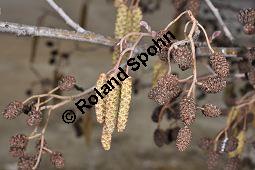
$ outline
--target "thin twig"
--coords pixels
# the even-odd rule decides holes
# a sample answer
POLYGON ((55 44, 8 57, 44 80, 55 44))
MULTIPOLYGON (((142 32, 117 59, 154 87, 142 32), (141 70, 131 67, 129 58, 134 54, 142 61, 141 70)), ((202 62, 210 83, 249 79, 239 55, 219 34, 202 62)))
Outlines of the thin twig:
POLYGON ((224 22, 220 14, 218 9, 214 6, 210 0, 205 0, 206 3, 211 10, 214 15, 218 21, 224 32, 227 37, 232 41, 234 40, 234 37, 233 36, 224 22))
POLYGON ((77 32, 82 33, 89 33, 91 32, 87 31, 84 29, 78 24, 73 21, 59 6, 52 0, 46 0, 53 9, 64 19, 66 23, 77 31, 77 32))

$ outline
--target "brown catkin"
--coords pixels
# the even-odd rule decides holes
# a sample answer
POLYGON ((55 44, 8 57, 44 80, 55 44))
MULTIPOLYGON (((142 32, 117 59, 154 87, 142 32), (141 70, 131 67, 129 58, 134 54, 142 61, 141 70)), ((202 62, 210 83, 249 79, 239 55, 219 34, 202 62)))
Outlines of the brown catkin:
POLYGON ((220 156, 219 153, 218 153, 214 151, 210 151, 208 154, 207 164, 208 168, 208 170, 214 170, 216 167, 218 165, 220 156))
POLYGON ((191 141, 192 136, 192 132, 191 131, 188 127, 189 126, 184 126, 184 127, 180 129, 178 133, 176 142, 176 146, 179 151, 183 151, 187 149, 191 141))
MULTIPOLYGON (((115 85, 115 88, 107 94, 106 99, 106 111, 105 120, 105 124, 109 133, 113 133, 114 129, 115 129, 117 116, 119 107, 120 93, 120 89, 119 85, 115 85)), ((113 76, 114 75, 110 76, 113 77, 113 76)))
POLYGON ((187 125, 191 125, 194 121, 195 120, 196 104, 194 98, 190 97, 184 97, 180 102, 180 115, 181 119, 183 122, 183 123, 187 125))
POLYGON ((204 91, 206 93, 217 93, 223 90, 226 86, 226 80, 223 79, 217 76, 210 76, 206 79, 201 81, 201 85, 200 83, 199 85, 202 91, 204 91))
POLYGON ((177 63, 179 67, 182 71, 189 69, 192 65, 192 55, 191 51, 187 45, 179 47, 177 49, 173 49, 171 52, 171 54, 175 63, 177 63))
POLYGON ((192 10, 191 11, 195 18, 198 17, 199 14, 200 4, 201 3, 200 0, 188 0, 187 7, 188 10, 192 10))
MULTIPOLYGON (((106 111, 105 113, 106 102, 105 99, 99 99, 96 105, 95 104, 95 109, 97 122, 102 123, 104 122, 105 115, 106 111)), ((99 76, 99 77, 96 84, 96 89, 99 89, 97 90, 101 89, 102 86, 106 83, 107 77, 105 73, 101 73, 99 76)))
POLYGON ((121 90, 120 101, 119 108, 117 124, 117 128, 118 132, 120 132, 124 131, 125 128, 127 123, 129 111, 130 107, 132 91, 132 79, 133 78, 129 77, 122 83, 121 90))
POLYGON ((203 108, 202 112, 205 116, 210 117, 219 117, 217 116, 221 115, 221 110, 216 106, 212 104, 206 104, 202 106, 204 107, 203 108))
POLYGON ((230 67, 228 62, 224 56, 223 53, 219 52, 214 52, 210 57, 210 63, 212 68, 216 74, 218 74, 219 77, 224 78, 228 76, 229 74, 229 67, 230 67))
POLYGON ((115 38, 119 39, 123 37, 126 33, 126 31, 127 21, 126 21, 128 14, 128 8, 126 4, 125 3, 121 3, 117 8, 116 20, 115 25, 115 38))
POLYGON ((111 142, 112 134, 110 133, 109 132, 105 124, 104 123, 101 137, 101 143, 103 147, 105 150, 109 150, 111 146, 111 142))
POLYGON ((229 158, 226 165, 224 170, 238 170, 240 165, 240 159, 237 157, 232 157, 234 158, 229 158))

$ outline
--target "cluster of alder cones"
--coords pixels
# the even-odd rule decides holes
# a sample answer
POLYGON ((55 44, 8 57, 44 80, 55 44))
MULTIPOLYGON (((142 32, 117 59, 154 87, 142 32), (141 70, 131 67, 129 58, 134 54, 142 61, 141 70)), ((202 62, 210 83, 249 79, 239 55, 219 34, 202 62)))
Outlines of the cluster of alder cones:
MULTIPOLYGON (((35 154, 31 154, 25 153, 29 142, 33 139, 40 137, 41 136, 27 136, 23 134, 18 134, 11 137, 10 140, 10 147, 9 151, 12 156, 18 159, 18 170, 25 170, 32 169, 35 165, 37 161, 39 152, 46 153, 50 155, 50 159, 52 164, 57 168, 64 168, 64 159, 61 153, 57 151, 53 151, 49 149, 44 138, 43 142, 41 142, 41 139, 38 139, 35 146, 36 151, 35 154), (40 144, 43 143, 43 146, 40 144)), ((40 111, 40 107, 36 107, 36 101, 28 102, 28 103, 17 101, 13 101, 7 105, 3 113, 3 117, 9 120, 15 119, 23 113, 27 115, 26 122, 28 126, 33 127, 39 127, 42 122, 43 117, 43 113, 40 111)), ((69 90, 73 88, 76 81, 73 76, 63 76, 58 85, 59 89, 63 91, 69 90)))
MULTIPOLYGON (((109 150, 111 146, 111 142, 112 134, 116 126, 118 132, 123 132, 125 128, 127 123, 129 110, 131 101, 132 89, 132 79, 133 78, 129 77, 128 78, 124 80, 120 86, 118 86, 118 85, 107 94, 103 99, 99 100, 95 107, 97 122, 103 124, 103 128, 102 132, 101 141, 102 145, 105 150, 109 150)), ((97 81, 96 85, 97 89, 101 89, 102 86, 106 83, 108 78, 106 74, 105 73, 101 73, 97 81)), ((111 74, 112 77, 115 74, 111 74)))
MULTIPOLYGON (((221 110, 216 106, 212 104, 206 104, 200 107, 199 108, 196 104, 195 94, 191 95, 182 90, 185 83, 179 81, 178 77, 175 74, 168 73, 158 79, 157 83, 150 91, 148 95, 149 98, 154 100, 157 104, 162 105, 169 105, 169 103, 179 100, 179 116, 180 120, 184 123, 184 127, 179 130, 176 141, 176 145, 179 151, 183 151, 187 149, 191 140, 192 135, 189 126, 194 122, 196 115, 196 110, 200 109, 205 116, 210 117, 216 117, 221 114, 221 110)), ((226 80, 229 74, 229 64, 222 52, 215 52, 210 55, 209 60, 210 65, 214 73, 208 76, 204 79, 196 82, 196 85, 205 93, 217 93, 223 90, 226 85, 226 80)), ((177 64, 182 71, 189 69, 193 66, 192 55, 191 48, 187 45, 177 47, 170 52, 170 60, 177 64)), ((164 51, 159 54, 161 55, 160 59, 165 62, 168 57, 163 55, 168 55, 164 51)), ((164 133, 157 133, 157 137, 159 135, 164 133)), ((161 137, 162 139, 165 137, 161 137)))
MULTIPOLYGON (((234 137, 232 137, 221 139, 218 141, 219 145, 218 143, 216 150, 214 147, 214 140, 208 137, 204 137, 200 140, 199 145, 199 147, 203 150, 207 152, 208 152, 208 156, 207 163, 208 169, 211 170, 216 169, 221 159, 220 158, 225 154, 227 154, 236 150, 238 146, 238 139, 237 139, 234 137)), ((233 157, 228 158, 227 162, 225 166, 225 170, 239 170, 240 160, 238 156, 235 156, 233 157)))

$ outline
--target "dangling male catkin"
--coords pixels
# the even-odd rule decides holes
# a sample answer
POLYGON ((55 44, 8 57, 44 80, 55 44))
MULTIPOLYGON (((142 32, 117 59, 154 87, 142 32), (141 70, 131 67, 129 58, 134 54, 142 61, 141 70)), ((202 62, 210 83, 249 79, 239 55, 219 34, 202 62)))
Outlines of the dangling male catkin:
MULTIPOLYGON (((95 105, 95 109, 97 122, 102 123, 104 122, 105 114, 106 113, 105 110, 105 103, 106 105, 105 101, 106 103, 105 99, 101 99, 97 101, 99 102, 95 105)), ((105 73, 101 73, 99 76, 99 77, 96 84, 96 88, 99 89, 105 84, 107 78, 105 73)))
MULTIPOLYGON (((120 91, 120 87, 118 86, 116 86, 106 97, 106 108, 105 123, 108 133, 113 133, 114 129, 116 125, 116 121, 119 107, 120 91)), ((113 75, 110 76, 113 77, 113 75)))
POLYGON ((112 134, 108 132, 106 125, 104 124, 102 132, 101 141, 102 145, 105 150, 109 150, 111 146, 111 142, 112 134))
MULTIPOLYGON (((142 12, 140 8, 141 7, 136 6, 138 7, 135 7, 132 11, 132 26, 130 32, 140 32, 140 23, 142 19, 143 15, 142 17, 142 12)), ((130 41, 134 41, 133 42, 137 40, 138 36, 134 35, 136 36, 131 36, 130 39, 130 41)))
POLYGON ((126 33, 127 19, 128 12, 128 8, 126 4, 125 3, 121 3, 117 9, 116 19, 115 26, 115 38, 119 39, 123 37, 126 33))
POLYGON ((118 132, 120 132, 124 131, 125 128, 127 123, 129 110, 130 108, 131 99, 132 91, 132 78, 130 77, 128 77, 123 83, 121 87, 120 103, 119 108, 118 119, 117 124, 117 128, 118 132))

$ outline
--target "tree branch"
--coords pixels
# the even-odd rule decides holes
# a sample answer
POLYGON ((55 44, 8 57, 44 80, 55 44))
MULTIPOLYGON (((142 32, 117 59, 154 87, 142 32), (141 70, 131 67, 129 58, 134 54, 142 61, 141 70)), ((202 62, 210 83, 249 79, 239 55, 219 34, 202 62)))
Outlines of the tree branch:
POLYGON ((81 33, 74 31, 65 30, 52 28, 43 27, 39 27, 14 23, 8 22, 1 22, 0 20, 0 32, 4 32, 16 34, 18 36, 35 36, 48 37, 62 39, 79 41, 83 42, 87 42, 104 45, 107 46, 113 46, 115 42, 113 38, 108 37, 104 37, 103 35, 98 34, 88 31, 85 32, 87 33, 81 33))
POLYGON ((52 0, 46 0, 51 7, 64 19, 67 24, 73 28, 78 32, 83 33, 89 33, 89 31, 87 31, 84 29, 78 24, 73 21, 59 6, 52 0))
POLYGON ((218 21, 224 32, 227 37, 232 41, 234 40, 234 38, 230 31, 229 30, 223 20, 220 14, 218 9, 214 6, 210 0, 205 0, 206 3, 211 10, 218 21))
MULTIPOLYGON (((18 36, 36 36, 54 38, 61 39, 78 41, 83 42, 87 42, 102 45, 111 47, 115 45, 116 42, 115 39, 98 34, 88 31, 84 34, 85 33, 79 33, 75 31, 71 31, 67 30, 59 29, 44 27, 39 27, 33 26, 14 23, 8 22, 1 22, 0 20, 0 32, 3 32, 15 34, 18 36)), ((218 51, 222 51, 226 57, 236 57, 237 52, 241 49, 237 48, 226 48, 214 47, 214 49, 218 51)), ((196 42, 197 46, 197 56, 207 56, 211 55, 207 47, 204 47, 203 43, 201 44, 200 42, 196 42)), ((146 49, 147 45, 143 45, 136 48, 135 51, 137 53, 141 52, 146 49)))

